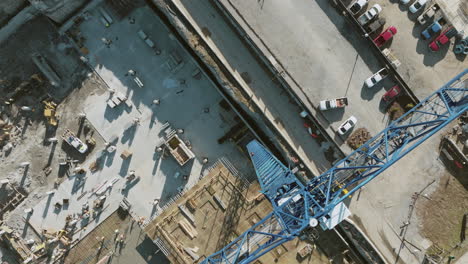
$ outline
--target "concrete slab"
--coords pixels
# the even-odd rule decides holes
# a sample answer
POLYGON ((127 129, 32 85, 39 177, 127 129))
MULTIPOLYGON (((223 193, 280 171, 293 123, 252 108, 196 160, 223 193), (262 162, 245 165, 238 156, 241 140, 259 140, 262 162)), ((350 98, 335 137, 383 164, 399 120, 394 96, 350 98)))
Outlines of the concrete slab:
MULTIPOLYGON (((149 219, 159 208, 152 205, 153 199, 159 198, 161 206, 185 186, 191 186, 204 174, 207 167, 219 158, 223 157, 235 164, 236 168, 244 175, 254 174, 247 157, 232 143, 218 144, 217 139, 223 136, 233 126, 237 123, 233 111, 224 110, 218 103, 223 99, 204 75, 197 79, 192 77, 192 73, 196 68, 189 55, 173 40, 155 15, 148 7, 144 6, 130 14, 137 21, 133 25, 127 20, 117 21, 108 29, 99 24, 98 17, 92 17, 80 25, 81 34, 88 40, 84 43, 89 51, 89 63, 98 75, 96 82, 105 82, 109 88, 115 91, 114 96, 120 93, 126 96, 132 108, 123 103, 113 108, 108 107, 107 100, 111 98, 111 93, 103 88, 85 98, 78 99, 83 101, 83 110, 88 120, 107 141, 115 144, 117 151, 103 155, 102 169, 93 174, 89 173, 84 176, 73 175, 61 185, 53 196, 40 202, 36 207, 30 221, 36 230, 44 228, 60 229, 64 224, 66 215, 81 212, 82 206, 87 200, 91 207, 97 196, 91 194, 102 186, 107 197, 105 208, 82 232, 76 234, 75 238, 86 234, 117 208, 121 200, 126 197, 132 205, 132 214, 149 219), (163 127, 167 121, 173 129, 183 129, 184 133, 178 135, 183 141, 189 141, 196 158, 181 168, 172 156, 155 151, 156 146, 164 137, 163 127), (147 33, 160 47, 162 54, 158 56, 138 37, 136 32, 143 27, 147 33), (185 64, 175 70, 169 71, 167 64, 171 63, 169 54, 175 51, 185 64), (129 69, 133 69, 145 85, 142 89, 137 86, 130 75, 125 76, 129 69), (53 205, 64 198, 70 199, 69 207, 53 212, 53 205), (132 169, 140 179, 128 184, 124 178, 132 169), (128 159, 122 159, 120 155, 124 150, 128 150, 134 154, 128 159), (109 48, 101 41, 102 36, 113 41, 109 48), (130 126, 135 118, 139 118, 139 126, 130 126), (160 99, 160 105, 152 105, 153 99, 160 99), (208 165, 201 162, 206 156, 209 160, 208 165), (78 182, 80 177, 85 178, 80 185, 78 182), (182 179, 185 174, 189 180, 182 179), (106 186, 113 182, 113 186, 106 186)), ((82 166, 86 170, 96 157, 89 157, 82 166)), ((96 14, 97 10, 90 13, 96 14)))

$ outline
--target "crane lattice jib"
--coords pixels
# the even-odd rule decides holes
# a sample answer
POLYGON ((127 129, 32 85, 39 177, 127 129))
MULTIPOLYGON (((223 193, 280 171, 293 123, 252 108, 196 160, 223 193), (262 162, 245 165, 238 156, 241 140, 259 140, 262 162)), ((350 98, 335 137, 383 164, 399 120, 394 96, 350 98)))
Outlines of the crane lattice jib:
POLYGON ((247 145, 262 191, 271 202, 273 207, 272 212, 221 250, 205 259, 202 263, 249 263, 281 244, 293 239, 312 224, 329 213, 333 208, 434 134, 463 113, 468 111, 468 68, 437 91, 425 99, 378 134, 320 176, 314 178, 305 184, 301 183, 288 168, 279 161, 264 147, 258 141, 254 140, 247 145))

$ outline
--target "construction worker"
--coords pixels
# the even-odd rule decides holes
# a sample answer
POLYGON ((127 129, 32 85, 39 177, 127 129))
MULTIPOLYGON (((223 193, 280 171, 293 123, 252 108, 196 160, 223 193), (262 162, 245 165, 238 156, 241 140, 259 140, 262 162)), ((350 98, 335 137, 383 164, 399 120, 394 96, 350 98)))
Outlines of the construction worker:
POLYGON ((159 197, 154 199, 152 204, 154 205, 152 206, 157 206, 159 204, 160 198, 159 197))
POLYGON ((109 49, 112 42, 112 40, 105 38, 103 38, 101 39, 104 44, 105 44, 109 49))

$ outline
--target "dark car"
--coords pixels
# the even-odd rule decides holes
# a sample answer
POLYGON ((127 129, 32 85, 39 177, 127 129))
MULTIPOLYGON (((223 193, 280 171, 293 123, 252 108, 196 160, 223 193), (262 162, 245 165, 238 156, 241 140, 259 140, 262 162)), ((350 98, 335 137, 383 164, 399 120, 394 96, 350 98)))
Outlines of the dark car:
POLYGON ((357 0, 353 3, 352 3, 349 9, 350 11, 353 15, 357 15, 363 8, 368 2, 370 0, 357 0))
POLYGON ((386 22, 386 19, 383 17, 379 17, 379 18, 372 22, 367 26, 366 25, 365 29, 368 34, 370 34, 376 31, 380 28, 384 26, 386 22))

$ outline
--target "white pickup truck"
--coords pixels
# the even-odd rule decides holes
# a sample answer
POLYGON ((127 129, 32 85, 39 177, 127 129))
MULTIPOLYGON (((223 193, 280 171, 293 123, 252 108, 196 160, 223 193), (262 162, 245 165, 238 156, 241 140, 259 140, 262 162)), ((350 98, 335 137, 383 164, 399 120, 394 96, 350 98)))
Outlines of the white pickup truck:
POLYGON ((419 24, 423 25, 433 17, 437 13, 440 8, 437 3, 435 3, 424 11, 417 19, 419 23, 419 24))
POLYGON ((76 138, 75 134, 68 129, 65 129, 67 130, 63 133, 62 138, 66 143, 73 147, 81 153, 83 154, 84 153, 88 150, 88 146, 84 143, 77 137, 76 138))
POLYGON ((382 7, 378 4, 376 4, 373 6, 367 11, 363 14, 357 19, 360 24, 364 26, 378 16, 378 14, 382 11, 382 7))
POLYGON ((381 69, 372 75, 372 76, 365 80, 365 83, 368 88, 371 88, 376 84, 385 78, 389 75, 389 71, 387 68, 383 68, 381 69))
POLYGON ((345 97, 341 97, 343 98, 339 98, 328 100, 324 100, 320 101, 319 107, 321 111, 338 108, 342 108, 348 105, 348 99, 345 97))

